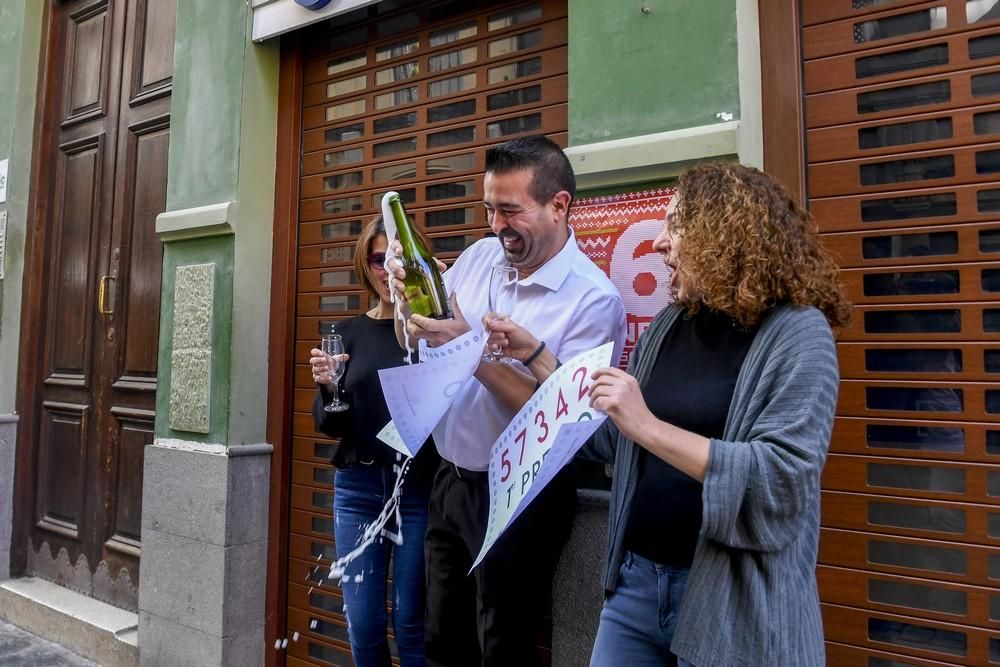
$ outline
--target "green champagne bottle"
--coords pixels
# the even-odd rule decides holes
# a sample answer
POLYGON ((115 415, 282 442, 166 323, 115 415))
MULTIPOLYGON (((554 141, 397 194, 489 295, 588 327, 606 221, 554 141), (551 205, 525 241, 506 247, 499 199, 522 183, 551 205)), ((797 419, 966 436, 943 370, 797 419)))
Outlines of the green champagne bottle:
POLYGON ((405 296, 412 312, 435 319, 452 319, 452 312, 441 274, 434 259, 419 237, 414 234, 403 204, 398 195, 390 195, 389 205, 396 228, 398 239, 402 247, 402 260, 406 276, 404 280, 405 296))

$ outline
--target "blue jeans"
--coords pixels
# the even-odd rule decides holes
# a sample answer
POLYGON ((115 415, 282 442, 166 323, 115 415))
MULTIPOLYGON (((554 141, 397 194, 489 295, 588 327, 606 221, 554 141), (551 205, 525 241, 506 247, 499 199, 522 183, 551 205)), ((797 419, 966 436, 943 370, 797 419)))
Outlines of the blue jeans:
MULTIPOLYGON (((391 551, 393 569, 392 624, 401 667, 423 667, 424 661, 425 574, 423 545, 427 522, 428 488, 416 478, 408 477, 404 483, 401 504, 403 544, 395 545, 385 539, 378 540, 347 566, 342 587, 352 653, 356 667, 389 667, 390 653, 387 638, 387 577, 391 551)), ((395 478, 391 463, 366 465, 358 463, 346 469, 336 471, 334 486, 335 539, 338 557, 346 555, 360 542, 365 527, 375 521, 392 492, 395 478)), ((395 533, 396 527, 391 520, 386 527, 395 533)))
POLYGON ((591 667, 626 665, 633 667, 676 665, 680 667, 692 667, 688 662, 673 655, 669 649, 675 630, 689 570, 661 565, 627 551, 619 573, 617 588, 605 601, 601 612, 599 626, 590 663, 591 667))

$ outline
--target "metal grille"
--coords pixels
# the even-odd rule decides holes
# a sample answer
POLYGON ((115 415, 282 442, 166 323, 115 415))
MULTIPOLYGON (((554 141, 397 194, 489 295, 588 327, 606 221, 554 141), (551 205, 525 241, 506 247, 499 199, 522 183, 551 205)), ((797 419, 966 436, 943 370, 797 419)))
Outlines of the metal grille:
POLYGON ((842 381, 833 441, 823 480, 823 521, 819 575, 831 664, 987 664, 998 659, 1000 587, 1000 396, 995 358, 1000 346, 997 239, 1000 232, 995 171, 1000 167, 1000 89, 994 84, 1000 76, 1000 19, 990 2, 957 0, 835 3, 804 0, 802 33, 809 204, 827 243, 841 261, 843 282, 855 307, 854 320, 838 339, 842 381))
POLYGON ((301 640, 288 643, 288 664, 351 664, 340 590, 325 578, 323 564, 332 556, 331 469, 329 458, 337 444, 314 433, 310 411, 315 389, 306 362, 322 331, 339 319, 363 313, 371 306, 353 271, 354 243, 365 222, 378 214, 382 193, 398 190, 416 222, 430 234, 435 254, 448 262, 489 231, 481 202, 485 151, 489 145, 518 135, 544 133, 562 146, 567 142, 567 23, 565 2, 547 0, 511 3, 472 0, 416 3, 386 0, 313 27, 300 36, 306 52, 303 89, 300 200, 298 231, 295 376, 288 596, 288 637, 298 632, 301 640))

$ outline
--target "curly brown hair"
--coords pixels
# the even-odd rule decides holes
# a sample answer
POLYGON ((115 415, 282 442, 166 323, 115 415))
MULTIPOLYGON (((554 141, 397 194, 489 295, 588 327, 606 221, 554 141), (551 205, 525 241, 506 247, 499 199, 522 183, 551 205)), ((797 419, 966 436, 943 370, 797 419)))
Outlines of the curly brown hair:
POLYGON ((838 265, 820 243, 816 225, 809 213, 803 210, 780 184, 758 169, 733 163, 706 163, 685 171, 678 179, 679 204, 670 225, 681 238, 678 250, 677 270, 688 289, 684 301, 692 312, 702 304, 728 314, 747 327, 756 326, 769 308, 781 302, 819 308, 832 327, 844 327, 850 320, 850 306, 840 286, 838 265))

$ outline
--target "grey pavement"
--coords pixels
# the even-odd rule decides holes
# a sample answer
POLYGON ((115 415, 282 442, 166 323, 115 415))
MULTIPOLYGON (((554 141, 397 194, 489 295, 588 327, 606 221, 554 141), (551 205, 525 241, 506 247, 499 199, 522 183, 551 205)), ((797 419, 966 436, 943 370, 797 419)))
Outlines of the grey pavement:
POLYGON ((73 653, 61 646, 41 638, 6 622, 0 621, 0 666, 5 667, 98 667, 97 664, 73 653))

